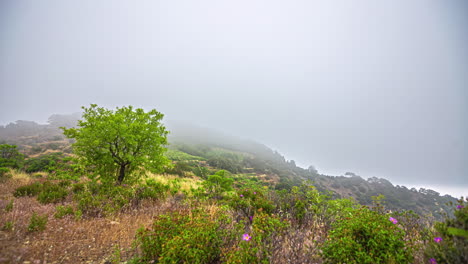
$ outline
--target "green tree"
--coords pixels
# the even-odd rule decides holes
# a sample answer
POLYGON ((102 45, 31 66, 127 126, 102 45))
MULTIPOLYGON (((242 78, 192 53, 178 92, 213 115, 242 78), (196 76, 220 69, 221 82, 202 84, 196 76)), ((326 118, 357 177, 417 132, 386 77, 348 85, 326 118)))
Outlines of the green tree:
POLYGON ((24 155, 18 151, 18 150, 16 145, 0 144, 0 167, 8 167, 17 168, 21 167, 22 164, 24 160, 24 155))
POLYGON ((212 175, 210 175, 206 181, 203 184, 208 194, 215 196, 220 196, 223 192, 232 190, 233 180, 233 179, 229 177, 229 173, 225 170, 221 170, 212 175))
POLYGON ((163 155, 166 150, 168 132, 161 122, 163 114, 153 109, 147 112, 140 108, 135 109, 131 106, 121 108, 117 107, 115 111, 106 109, 93 104, 89 108, 83 107, 84 113, 76 128, 62 128, 66 137, 77 140, 73 145, 74 153, 78 156, 81 163, 92 170, 103 180, 112 180, 116 179, 119 184, 129 175, 147 170, 158 172, 162 170, 164 166, 170 164, 169 160, 163 155))

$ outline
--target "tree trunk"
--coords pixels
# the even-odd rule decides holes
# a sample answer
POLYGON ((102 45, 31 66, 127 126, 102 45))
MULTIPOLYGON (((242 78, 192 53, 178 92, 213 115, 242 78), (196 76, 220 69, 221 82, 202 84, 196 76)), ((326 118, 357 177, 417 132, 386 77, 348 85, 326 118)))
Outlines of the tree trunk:
POLYGON ((118 179, 118 184, 121 184, 125 176, 125 172, 126 166, 125 164, 121 164, 120 167, 120 169, 118 179))

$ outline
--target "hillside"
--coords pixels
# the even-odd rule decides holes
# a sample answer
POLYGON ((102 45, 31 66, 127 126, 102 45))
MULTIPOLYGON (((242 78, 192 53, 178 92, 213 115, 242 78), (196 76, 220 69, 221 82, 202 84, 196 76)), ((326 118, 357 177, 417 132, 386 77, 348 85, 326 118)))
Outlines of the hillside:
MULTIPOLYGON (((289 161, 279 153, 262 144, 249 140, 245 140, 213 130, 182 123, 169 123, 168 127, 171 132, 169 136, 169 157, 177 164, 173 173, 194 173, 200 175, 202 168, 212 171, 223 169, 235 174, 248 174, 263 181, 273 188, 278 189, 289 189, 293 186, 299 185, 304 181, 310 181, 319 191, 330 192, 334 198, 353 198, 363 205, 372 205, 372 196, 384 195, 387 208, 394 211, 403 210, 411 210, 421 215, 430 215, 439 220, 446 214, 452 215, 453 212, 447 204, 456 202, 455 198, 448 195, 442 196, 438 193, 429 189, 409 189, 404 186, 395 186, 386 179, 373 177, 365 179, 350 172, 343 176, 331 176, 319 174, 312 166, 308 169, 299 168, 293 161, 289 161)), ((0 126, 0 142, 17 145, 20 151, 30 157, 37 157, 42 155, 60 152, 67 154, 71 152, 70 141, 64 138, 58 126, 72 127, 79 118, 79 114, 72 115, 52 115, 47 125, 41 125, 31 121, 18 121, 4 127, 0 126)))
MULTIPOLYGON (((169 126, 172 132, 166 157, 171 161, 159 174, 146 170, 134 178, 128 177, 122 182, 108 181, 104 177, 96 178, 88 167, 76 162, 70 148, 71 141, 64 139, 57 127, 74 125, 65 118, 59 124, 51 122, 46 125, 23 121, 0 128, 0 204, 0 263, 131 263, 135 264, 154 263, 354 263, 418 263, 456 263, 466 263, 467 201, 440 195, 430 190, 411 190, 393 185, 384 179, 372 178, 365 180, 351 173, 337 177, 321 175, 311 167, 305 170, 264 145, 200 128, 174 125, 169 126), (442 212, 453 213, 454 218, 443 217, 442 212)), ((105 177, 115 177, 112 172, 105 177)))

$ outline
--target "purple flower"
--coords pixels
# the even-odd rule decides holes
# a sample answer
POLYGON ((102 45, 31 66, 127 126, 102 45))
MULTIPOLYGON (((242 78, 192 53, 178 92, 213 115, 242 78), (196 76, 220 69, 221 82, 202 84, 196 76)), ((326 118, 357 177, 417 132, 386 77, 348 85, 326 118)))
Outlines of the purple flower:
POLYGON ((442 238, 440 237, 435 237, 434 240, 436 243, 440 243, 442 240, 442 238))
POLYGON ((248 235, 250 234, 243 234, 242 239, 245 241, 250 241, 251 240, 251 236, 248 235))
POLYGON ((465 207, 462 205, 457 205, 457 209, 463 209, 465 207))
POLYGON ((240 197, 244 197, 241 193, 240 197))
POLYGON ((389 219, 393 224, 397 224, 398 222, 395 218, 391 217, 389 219))
POLYGON ((256 192, 253 192, 253 194, 256 194, 256 192))
POLYGON ((253 216, 249 216, 250 221, 252 222, 253 220, 253 216))
POLYGON ((430 264, 437 264, 436 260, 433 258, 432 258, 428 261, 430 261, 430 264))

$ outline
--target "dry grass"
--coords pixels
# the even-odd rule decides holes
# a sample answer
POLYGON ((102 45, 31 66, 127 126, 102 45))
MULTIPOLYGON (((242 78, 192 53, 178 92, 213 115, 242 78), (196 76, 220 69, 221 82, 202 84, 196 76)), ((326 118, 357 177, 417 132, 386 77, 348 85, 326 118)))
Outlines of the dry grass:
MULTIPOLYGON (((0 263, 23 263, 27 260, 31 263, 104 263, 111 258, 116 249, 121 249, 121 256, 123 260, 131 258, 134 251, 131 250, 137 229, 143 226, 148 227, 152 224, 152 220, 155 216, 168 211, 176 210, 178 206, 174 206, 175 202, 172 197, 164 201, 153 201, 145 200, 137 207, 129 209, 110 218, 87 218, 80 220, 75 220, 73 216, 67 216, 62 219, 57 219, 53 216, 56 210, 53 204, 43 205, 37 202, 35 197, 26 197, 14 198, 12 194, 16 188, 34 180, 16 171, 11 179, 0 184, 1 199, 0 204, 0 229, 8 222, 13 222, 13 230, 0 230, 0 263), (31 216, 35 212, 40 215, 48 215, 48 221, 46 230, 38 232, 28 232, 28 227, 31 216), (13 209, 7 212, 5 209, 8 203, 14 199, 13 209)), ((61 205, 70 205, 69 201, 61 205)))

